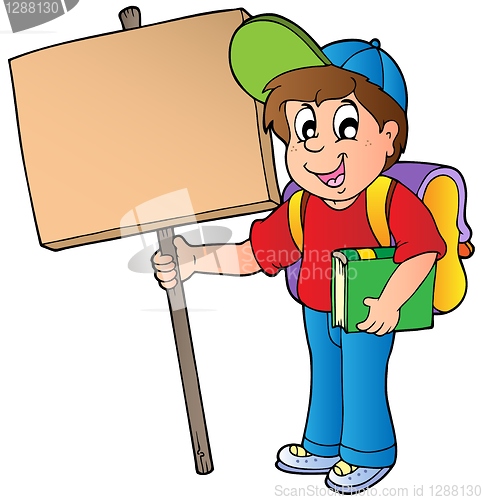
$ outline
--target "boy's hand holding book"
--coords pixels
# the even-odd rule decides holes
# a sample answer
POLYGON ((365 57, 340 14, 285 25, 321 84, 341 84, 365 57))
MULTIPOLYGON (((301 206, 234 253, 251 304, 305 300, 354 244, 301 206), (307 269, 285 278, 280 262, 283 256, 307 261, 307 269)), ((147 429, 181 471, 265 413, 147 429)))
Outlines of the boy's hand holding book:
POLYGON ((399 320, 399 308, 392 304, 390 300, 386 301, 383 299, 384 293, 379 299, 367 297, 362 303, 370 308, 368 316, 366 320, 356 325, 358 329, 364 331, 378 335, 383 335, 394 330, 399 320))
POLYGON ((383 247, 372 249, 344 249, 333 253, 333 269, 334 275, 332 289, 333 325, 342 327, 347 333, 356 333, 362 331, 379 335, 383 335, 396 330, 415 330, 432 327, 433 318, 434 265, 437 253, 431 252, 417 255, 399 264, 393 262, 394 248, 383 247))

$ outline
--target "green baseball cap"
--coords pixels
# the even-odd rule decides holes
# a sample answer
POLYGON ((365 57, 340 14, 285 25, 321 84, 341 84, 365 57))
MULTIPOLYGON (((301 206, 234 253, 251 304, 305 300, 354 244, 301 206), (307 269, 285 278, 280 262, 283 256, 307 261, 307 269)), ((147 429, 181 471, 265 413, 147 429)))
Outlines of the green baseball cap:
POLYGON ((273 14, 254 16, 244 22, 233 35, 230 48, 230 65, 235 78, 241 87, 255 99, 265 103, 269 93, 263 89, 273 78, 290 71, 307 67, 331 65, 363 75, 372 83, 376 85, 399 104, 405 112, 407 108, 407 90, 403 75, 397 64, 388 53, 381 49, 379 40, 374 39, 369 42, 353 39, 336 41, 321 47, 301 28, 286 18, 273 14))
POLYGON ((315 41, 304 31, 298 26, 286 18, 273 14, 267 14, 250 18, 239 27, 233 36, 230 47, 230 60, 231 68, 235 78, 241 87, 254 98, 264 103, 270 92, 264 92, 265 85, 274 78, 289 71, 306 67, 323 66, 331 64, 315 41))

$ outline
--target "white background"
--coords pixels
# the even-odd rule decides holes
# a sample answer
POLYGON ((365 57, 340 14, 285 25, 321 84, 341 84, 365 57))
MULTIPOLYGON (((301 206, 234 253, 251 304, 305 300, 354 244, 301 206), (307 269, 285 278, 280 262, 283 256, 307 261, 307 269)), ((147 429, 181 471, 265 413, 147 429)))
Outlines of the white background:
MULTIPOLYGON (((210 476, 195 474, 174 344, 166 298, 150 274, 132 273, 126 263, 143 247, 139 236, 55 253, 39 247, 21 159, 7 59, 40 47, 119 29, 118 10, 128 5, 121 0, 105 2, 83 0, 67 15, 23 33, 11 34, 5 10, 0 7, 0 215, 1 219, 0 436, 0 500, 50 499, 273 498, 278 484, 285 488, 315 486, 323 488, 323 477, 304 477, 282 474, 273 465, 278 447, 302 438, 309 390, 309 363, 299 307, 288 295, 282 275, 272 279, 259 275, 248 278, 196 276, 185 284, 215 468, 210 476)), ((395 57, 404 72, 409 90, 409 143, 404 159, 437 162, 458 167, 466 178, 469 191, 468 215, 478 253, 467 264, 469 291, 464 304, 449 316, 438 318, 432 331, 398 334, 390 365, 389 390, 400 450, 396 467, 378 489, 424 487, 429 497, 430 485, 482 485, 481 412, 482 353, 480 245, 481 223, 481 48, 479 2, 302 1, 287 3, 245 0, 243 7, 253 15, 268 12, 280 13, 301 25, 321 44, 344 38, 380 39, 382 46, 395 57)), ((241 7, 237 1, 139 2, 145 24, 208 11, 241 7)), ((233 230, 233 242, 246 239, 253 216, 217 222, 233 230)), ((282 149, 277 145, 279 184, 286 184, 282 149)))

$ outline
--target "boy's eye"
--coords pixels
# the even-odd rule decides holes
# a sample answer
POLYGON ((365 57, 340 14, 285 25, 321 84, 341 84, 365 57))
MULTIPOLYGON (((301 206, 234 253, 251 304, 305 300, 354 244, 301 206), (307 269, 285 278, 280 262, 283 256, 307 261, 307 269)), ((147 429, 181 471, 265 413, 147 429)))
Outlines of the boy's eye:
POLYGON ((357 108, 352 104, 346 104, 337 109, 334 115, 333 124, 334 133, 339 139, 355 139, 358 129, 358 115, 357 108))
POLYGON ((297 114, 295 118, 295 129, 297 136, 300 141, 305 141, 315 136, 316 130, 316 118, 313 110, 309 107, 303 107, 297 114))

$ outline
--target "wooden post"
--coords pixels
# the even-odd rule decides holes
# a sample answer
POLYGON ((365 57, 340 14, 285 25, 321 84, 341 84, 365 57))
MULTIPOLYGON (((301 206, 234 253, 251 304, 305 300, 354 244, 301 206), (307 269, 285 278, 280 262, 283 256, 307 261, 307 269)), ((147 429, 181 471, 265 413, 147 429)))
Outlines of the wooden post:
MULTIPOLYGON (((189 426, 196 469, 197 474, 207 474, 213 471, 213 465, 197 370, 184 291, 183 284, 179 278, 178 283, 174 288, 167 290, 168 300, 174 334, 189 426)), ((172 255, 179 277, 179 265, 176 250, 173 243, 174 228, 165 228, 157 232, 160 250, 162 255, 172 255)), ((119 17, 125 30, 139 28, 141 24, 141 14, 139 8, 131 6, 124 9, 119 13, 119 17)))

